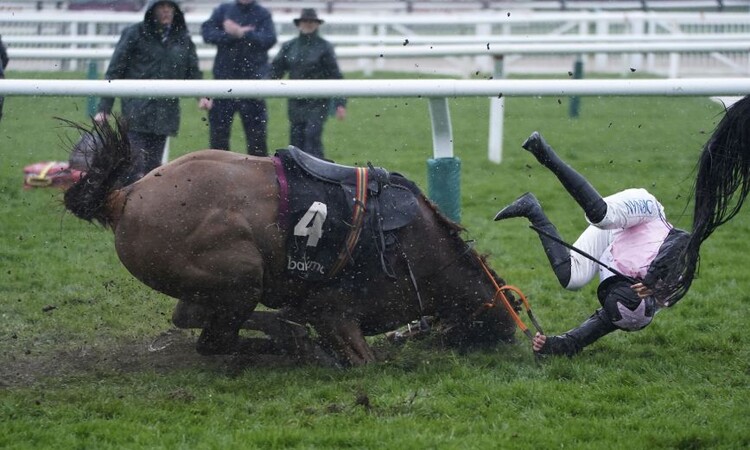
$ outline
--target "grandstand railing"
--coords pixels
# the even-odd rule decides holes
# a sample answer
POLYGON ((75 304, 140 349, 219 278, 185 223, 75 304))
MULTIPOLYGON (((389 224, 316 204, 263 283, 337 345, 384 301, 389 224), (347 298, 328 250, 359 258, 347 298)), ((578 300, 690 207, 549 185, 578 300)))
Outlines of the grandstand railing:
MULTIPOLYGON (((327 17, 323 30, 326 37, 337 46, 337 52, 343 56, 345 48, 364 48, 390 45, 408 47, 419 44, 434 46, 469 44, 493 46, 522 42, 563 44, 575 41, 589 43, 703 41, 709 42, 746 40, 750 32, 750 13, 664 13, 636 11, 618 12, 533 12, 522 11, 504 13, 491 11, 481 13, 431 14, 333 14, 327 17)), ((31 49, 104 49, 113 47, 125 25, 142 20, 142 13, 131 13, 40 11, 0 15, 0 32, 8 45, 11 55, 17 51, 15 67, 44 68, 44 63, 20 65, 24 58, 33 59, 35 54, 31 49)), ((680 69, 686 75, 734 75, 746 73, 749 67, 747 51, 725 50, 721 53, 694 50, 680 55, 680 69)), ((602 72, 617 72, 636 61, 646 60, 646 64, 635 63, 644 70, 660 75, 674 76, 674 55, 649 53, 627 56, 627 61, 611 56, 614 52, 598 52, 584 56, 593 59, 593 69, 602 72)), ((554 47, 550 44, 550 52, 516 53, 505 61, 506 72, 542 71, 539 67, 558 72, 570 68, 570 58, 558 58, 554 47)), ((440 60, 439 73, 450 72, 465 76, 477 71, 492 72, 493 62, 490 55, 469 55, 456 55, 440 60)), ((211 53, 200 38, 200 25, 207 17, 207 13, 187 13, 186 18, 197 45, 204 55, 211 53)), ((280 43, 296 34, 291 21, 297 14, 284 13, 274 15, 280 43)), ((357 58, 357 68, 370 73, 373 69, 388 68, 386 60, 378 55, 357 58)), ((78 70, 80 60, 70 53, 60 53, 70 60, 47 61, 46 67, 56 70, 78 70)))
MULTIPOLYGON (((304 8, 315 8, 322 12, 330 13, 346 11, 365 12, 372 10, 405 13, 417 13, 429 11, 494 10, 513 10, 524 9, 540 11, 549 10, 560 11, 597 10, 692 11, 708 12, 713 11, 737 11, 746 12, 750 11, 750 6, 746 0, 389 0, 273 0, 262 2, 264 6, 275 12, 295 11, 304 8)), ((70 0, 0 0, 0 11, 43 10, 64 10, 69 9, 70 0)), ((183 9, 187 11, 199 10, 210 10, 218 4, 218 0, 182 0, 183 9)))

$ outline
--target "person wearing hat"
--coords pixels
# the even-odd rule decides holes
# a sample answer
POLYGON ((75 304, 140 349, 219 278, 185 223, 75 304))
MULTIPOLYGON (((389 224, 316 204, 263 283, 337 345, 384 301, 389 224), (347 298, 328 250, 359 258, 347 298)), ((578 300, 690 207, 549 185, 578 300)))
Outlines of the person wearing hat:
MULTIPOLYGON (((199 68, 196 48, 190 36, 183 13, 177 1, 169 0, 151 0, 146 7, 143 21, 132 25, 124 29, 113 53, 105 76, 106 80, 123 79, 202 79, 202 73, 199 68)), ((128 132, 127 136, 131 146, 135 150, 136 160, 130 177, 131 181, 135 181, 161 164, 167 137, 176 135, 179 129, 180 117, 179 98, 126 97, 121 99, 122 116, 127 122, 128 132)), ((111 113, 115 101, 114 97, 102 97, 98 105, 98 111, 93 119, 97 122, 104 122, 111 113)), ((199 106, 208 100, 199 99, 199 106)))
MULTIPOLYGON (((253 0, 236 0, 221 4, 214 9, 210 17, 202 25, 202 35, 205 42, 217 46, 217 52, 214 60, 213 73, 215 79, 248 80, 267 79, 269 70, 268 50, 277 43, 276 33, 271 13, 253 0)), ((208 118, 210 131, 209 146, 214 149, 230 150, 230 137, 234 114, 239 113, 245 133, 247 153, 251 155, 267 156, 267 128, 268 114, 265 100, 248 98, 221 98, 210 101, 204 108, 208 110, 208 118)))
MULTIPOLYGON (((271 78, 280 79, 286 74, 292 79, 343 79, 342 73, 339 68, 332 44, 321 37, 318 32, 319 27, 324 21, 317 17, 315 9, 303 9, 300 16, 292 21, 299 30, 299 36, 284 43, 272 62, 271 78)), ((324 157, 322 138, 324 124, 329 114, 329 108, 334 108, 337 119, 342 120, 346 117, 346 99, 342 98, 289 98, 288 103, 288 115, 290 123, 290 143, 304 151, 320 158, 324 157)))

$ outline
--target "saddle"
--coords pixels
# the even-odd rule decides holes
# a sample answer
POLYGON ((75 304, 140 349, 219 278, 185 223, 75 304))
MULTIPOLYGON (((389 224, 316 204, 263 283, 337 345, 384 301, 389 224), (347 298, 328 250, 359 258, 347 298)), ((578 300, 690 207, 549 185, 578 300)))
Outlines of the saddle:
POLYGON ((276 151, 275 161, 283 167, 282 198, 281 205, 287 205, 288 212, 279 211, 289 220, 288 256, 288 270, 306 280, 322 280, 334 278, 359 255, 378 254, 386 271, 384 254, 387 244, 386 234, 409 224, 416 216, 418 209, 417 196, 419 192, 415 185, 400 175, 389 173, 386 169, 369 166, 368 168, 347 166, 319 159, 293 146, 276 151))
MULTIPOLYGON (((412 221, 416 215, 417 209, 417 203, 414 190, 416 186, 397 173, 392 174, 382 167, 375 167, 369 166, 367 188, 371 195, 375 196, 378 203, 377 211, 380 216, 380 220, 383 231, 391 231, 403 227, 412 221)), ((347 190, 356 185, 358 167, 348 166, 321 159, 309 154, 294 146, 289 146, 287 150, 293 159, 304 172, 315 178, 328 183, 338 184, 347 190)))
MULTIPOLYGON (((357 176, 357 167, 342 165, 331 161, 320 159, 293 146, 289 146, 287 149, 294 160, 305 172, 314 177, 326 182, 347 185, 355 185, 357 176)), ((382 168, 378 168, 370 167, 368 189, 374 192, 379 192, 379 181, 387 181, 389 176, 388 171, 382 168)))

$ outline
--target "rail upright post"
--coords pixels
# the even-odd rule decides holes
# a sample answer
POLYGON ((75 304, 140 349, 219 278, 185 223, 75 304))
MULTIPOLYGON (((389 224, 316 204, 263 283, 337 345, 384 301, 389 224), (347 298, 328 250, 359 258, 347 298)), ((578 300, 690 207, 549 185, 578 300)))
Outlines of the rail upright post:
MULTIPOLYGON (((91 59, 88 64, 87 79, 94 80, 98 79, 97 62, 91 59)), ((87 113, 89 117, 93 117, 96 111, 95 111, 97 104, 97 98, 94 96, 89 96, 87 99, 87 113)))
MULTIPOLYGON (((574 118, 579 117, 580 103, 580 96, 571 96, 569 102, 569 117, 574 118)), ((574 63, 573 78, 576 79, 583 79, 583 63, 582 56, 578 55, 574 63)))

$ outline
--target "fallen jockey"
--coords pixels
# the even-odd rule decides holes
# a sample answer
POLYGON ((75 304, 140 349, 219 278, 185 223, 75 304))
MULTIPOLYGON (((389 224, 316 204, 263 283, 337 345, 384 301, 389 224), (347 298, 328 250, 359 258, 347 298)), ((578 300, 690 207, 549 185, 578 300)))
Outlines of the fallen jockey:
POLYGON ((538 332, 531 345, 536 353, 572 356, 604 336, 616 330, 637 331, 649 325, 657 311, 675 305, 687 292, 697 269, 700 245, 713 231, 738 213, 748 193, 750 182, 750 130, 744 125, 750 114, 750 95, 731 106, 704 147, 699 161, 693 197, 695 202, 691 233, 673 227, 667 220, 662 206, 654 196, 645 189, 628 189, 603 198, 585 178, 562 160, 536 131, 521 145, 555 175, 566 190, 583 210, 589 225, 572 246, 566 245, 532 193, 524 194, 496 214, 495 221, 524 216, 537 232, 549 262, 561 286, 570 290, 580 289, 599 274, 600 283, 596 292, 601 307, 580 325, 560 335, 548 337, 538 332))

